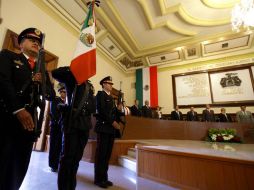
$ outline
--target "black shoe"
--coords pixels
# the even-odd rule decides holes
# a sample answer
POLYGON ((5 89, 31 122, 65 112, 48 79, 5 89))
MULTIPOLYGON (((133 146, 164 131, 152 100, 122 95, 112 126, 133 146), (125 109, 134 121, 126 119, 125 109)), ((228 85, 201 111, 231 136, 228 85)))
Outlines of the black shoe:
POLYGON ((109 186, 113 186, 113 182, 112 182, 108 180, 107 182, 106 180, 106 184, 109 186))
POLYGON ((104 182, 94 182, 94 184, 102 188, 107 188, 108 187, 107 182, 103 181, 104 182))

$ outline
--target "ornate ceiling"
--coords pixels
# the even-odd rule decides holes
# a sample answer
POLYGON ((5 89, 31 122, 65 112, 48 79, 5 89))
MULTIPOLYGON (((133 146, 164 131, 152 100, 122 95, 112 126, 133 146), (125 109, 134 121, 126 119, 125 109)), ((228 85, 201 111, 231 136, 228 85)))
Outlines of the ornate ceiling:
MULTIPOLYGON (((213 56, 242 51, 248 52, 252 52, 253 30, 245 31, 238 33, 232 32, 230 21, 232 7, 240 0, 101 0, 100 8, 96 7, 97 29, 96 39, 99 50, 121 68, 124 72, 131 72, 138 68, 155 65, 163 67, 178 64, 186 64, 197 61, 201 59, 213 59, 213 56)), ((74 28, 79 31, 87 11, 86 4, 87 0, 42 0, 46 4, 74 28)))

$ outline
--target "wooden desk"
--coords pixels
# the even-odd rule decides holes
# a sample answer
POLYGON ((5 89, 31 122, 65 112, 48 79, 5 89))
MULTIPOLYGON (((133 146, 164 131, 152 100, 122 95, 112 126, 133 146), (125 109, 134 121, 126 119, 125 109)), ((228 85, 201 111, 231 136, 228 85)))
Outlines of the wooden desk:
POLYGON ((254 171, 254 145, 250 144, 218 143, 199 141, 169 140, 166 145, 160 146, 137 146, 137 171, 139 176, 151 179, 163 183, 178 187, 181 189, 186 189, 219 190, 249 190, 254 189, 254 183, 253 179, 254 171))
POLYGON ((209 128, 233 128, 237 130, 237 135, 241 137, 245 143, 254 143, 254 126, 250 124, 242 124, 233 122, 233 123, 209 122, 182 121, 164 120, 154 119, 138 117, 130 116, 126 116, 126 125, 122 139, 122 140, 137 139, 167 139, 190 140, 205 140, 209 128))

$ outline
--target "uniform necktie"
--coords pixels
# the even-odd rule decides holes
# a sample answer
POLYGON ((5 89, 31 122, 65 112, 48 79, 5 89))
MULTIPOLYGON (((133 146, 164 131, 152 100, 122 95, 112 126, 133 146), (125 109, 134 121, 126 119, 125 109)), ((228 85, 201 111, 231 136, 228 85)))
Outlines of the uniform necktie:
POLYGON ((33 59, 29 57, 28 60, 30 67, 33 71, 35 64, 35 63, 34 59, 33 59))

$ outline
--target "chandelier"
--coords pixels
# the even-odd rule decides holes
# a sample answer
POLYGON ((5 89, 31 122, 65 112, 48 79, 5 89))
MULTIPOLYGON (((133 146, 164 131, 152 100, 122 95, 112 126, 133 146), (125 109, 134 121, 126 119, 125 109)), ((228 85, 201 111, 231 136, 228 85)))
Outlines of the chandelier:
POLYGON ((232 29, 234 31, 239 32, 242 27, 248 29, 251 27, 254 27, 254 0, 241 0, 240 3, 236 4, 232 11, 232 15, 231 19, 232 29))

